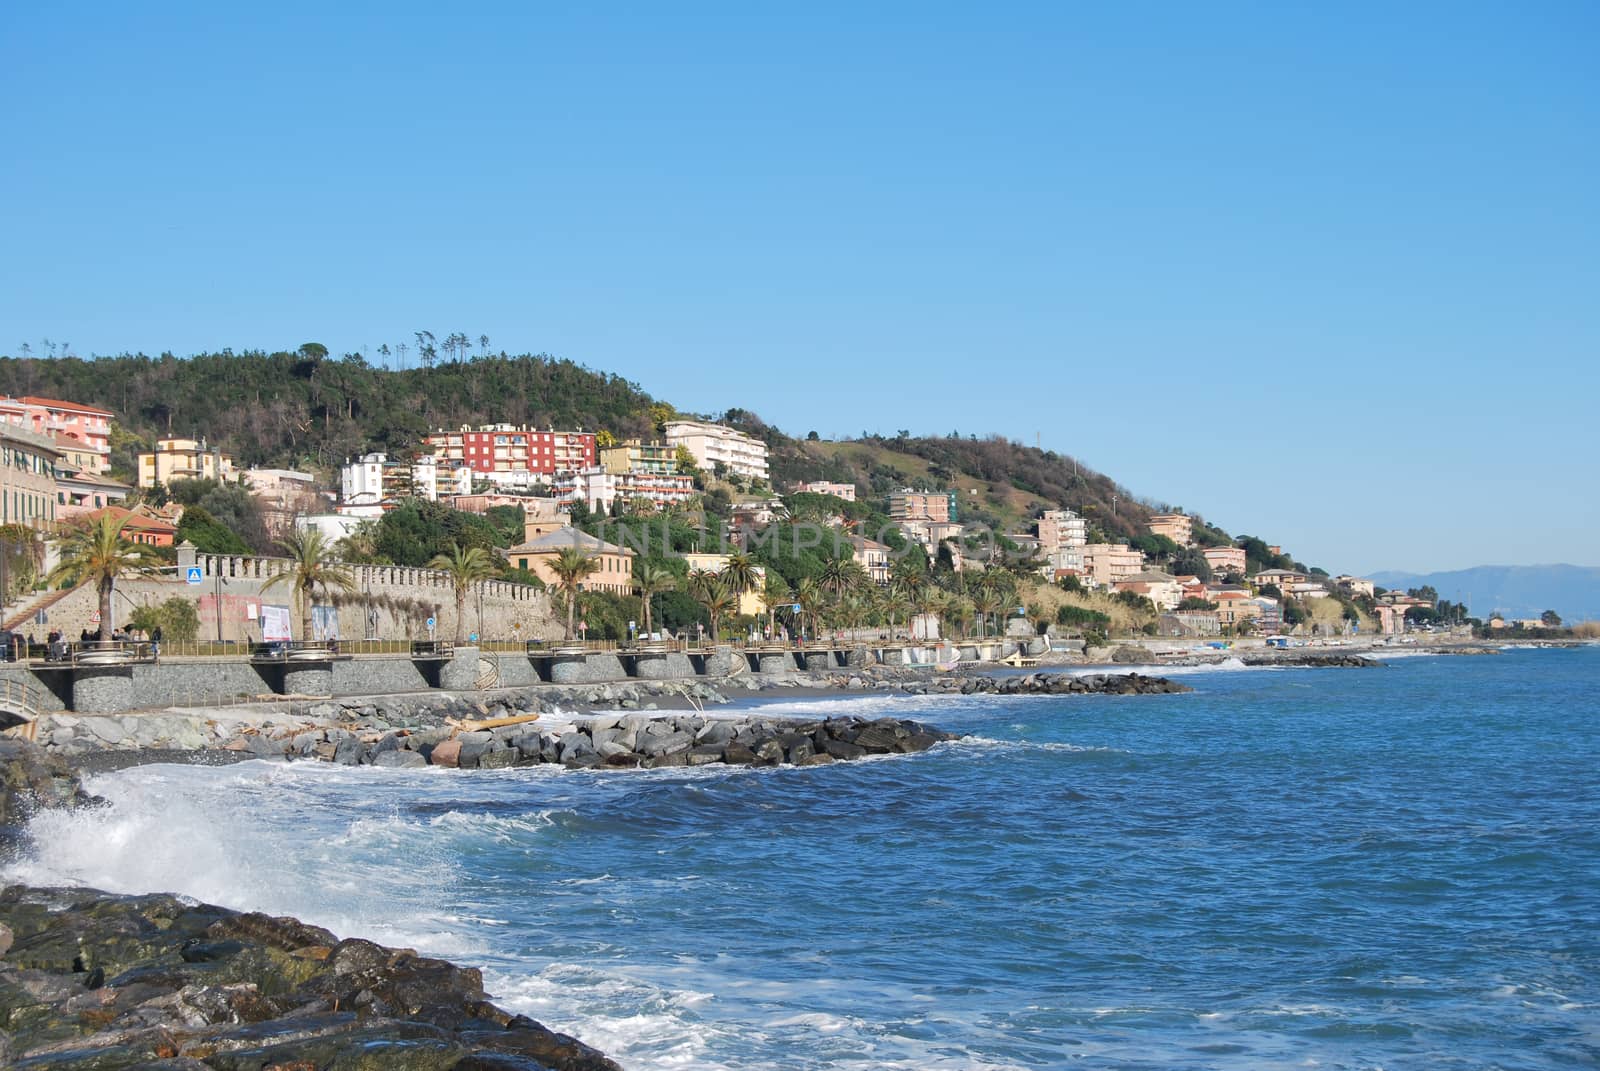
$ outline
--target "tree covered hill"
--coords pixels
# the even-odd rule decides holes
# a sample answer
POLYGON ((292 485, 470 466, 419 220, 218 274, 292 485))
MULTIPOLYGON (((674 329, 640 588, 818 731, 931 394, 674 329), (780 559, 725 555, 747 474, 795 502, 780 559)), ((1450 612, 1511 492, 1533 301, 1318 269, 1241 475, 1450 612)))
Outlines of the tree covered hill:
MULTIPOLYGON (((180 359, 169 354, 82 358, 0 357, 0 392, 61 398, 101 406, 114 411, 113 470, 131 477, 136 452, 150 449, 159 435, 203 436, 242 464, 310 468, 330 473, 348 457, 375 449, 402 456, 434 428, 494 422, 603 430, 619 438, 654 438, 664 417, 675 411, 626 379, 545 355, 485 355, 400 370, 370 365, 360 353, 334 358, 320 344, 308 343, 293 351, 224 351, 180 359)), ((769 443, 774 486, 783 492, 799 481, 828 480, 855 484, 863 499, 877 500, 898 487, 957 490, 961 518, 1003 531, 1025 530, 1040 510, 1067 507, 1086 517, 1092 539, 1141 537, 1150 513, 1159 507, 1069 456, 992 436, 867 436, 838 443, 792 437, 748 410, 734 409, 716 417, 769 443)), ((1202 545, 1226 542, 1227 534, 1200 523, 1195 532, 1202 545)))
POLYGON ((492 421, 609 430, 619 438, 652 435, 651 397, 628 380, 543 355, 494 356, 397 371, 372 367, 357 353, 335 360, 314 342, 294 352, 226 351, 179 360, 171 355, 82 358, 0 358, 0 393, 41 395, 101 406, 114 412, 124 434, 115 442, 113 462, 126 473, 131 470, 131 455, 164 434, 206 438, 244 464, 331 468, 350 456, 375 448, 399 454, 433 429, 492 421))

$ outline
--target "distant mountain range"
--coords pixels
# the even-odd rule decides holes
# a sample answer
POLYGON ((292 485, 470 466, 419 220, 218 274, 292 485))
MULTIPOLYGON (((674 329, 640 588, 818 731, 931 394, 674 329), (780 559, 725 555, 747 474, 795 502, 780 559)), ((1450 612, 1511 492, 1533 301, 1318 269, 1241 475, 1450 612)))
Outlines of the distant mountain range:
POLYGON ((1383 587, 1399 590, 1431 585, 1442 598, 1465 603, 1474 616, 1485 618, 1496 609, 1508 618, 1536 617, 1545 610, 1553 609, 1568 623, 1589 619, 1600 619, 1600 567, 1586 567, 1563 564, 1523 566, 1482 566, 1454 571, 1419 574, 1394 571, 1372 573, 1370 578, 1383 587))

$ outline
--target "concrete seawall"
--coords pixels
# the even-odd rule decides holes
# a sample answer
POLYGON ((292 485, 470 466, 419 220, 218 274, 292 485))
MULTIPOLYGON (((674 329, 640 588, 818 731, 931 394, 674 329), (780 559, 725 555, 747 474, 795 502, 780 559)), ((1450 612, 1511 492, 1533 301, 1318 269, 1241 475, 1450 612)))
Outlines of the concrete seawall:
MULTIPOLYGON (((97 713, 246 701, 287 695, 348 696, 412 693, 432 690, 469 691, 484 687, 529 687, 545 683, 583 685, 633 680, 665 681, 750 675, 780 676, 802 671, 816 672, 879 664, 894 666, 928 664, 956 656, 955 649, 909 646, 739 650, 725 645, 699 653, 672 651, 533 653, 486 652, 474 647, 456 648, 449 658, 378 655, 284 661, 225 658, 94 666, 36 663, 0 666, 0 725, 30 720, 34 715, 57 710, 97 713)), ((961 653, 997 659, 1010 652, 1013 645, 993 644, 961 653)))

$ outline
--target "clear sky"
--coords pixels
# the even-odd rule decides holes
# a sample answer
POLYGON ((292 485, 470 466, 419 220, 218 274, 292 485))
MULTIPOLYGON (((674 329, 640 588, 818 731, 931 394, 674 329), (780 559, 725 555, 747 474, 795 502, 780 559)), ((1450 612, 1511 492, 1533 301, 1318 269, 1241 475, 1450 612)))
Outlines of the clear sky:
POLYGON ((335 16, 309 6, 11 4, 0 13, 0 353, 64 342, 77 354, 289 347, 314 339, 339 352, 460 330, 512 352, 544 351, 626 376, 688 411, 748 407, 793 433, 998 433, 1075 454, 1150 498, 1192 509, 1339 572, 1559 561, 1600 565, 1600 478, 1595 471, 1600 360, 1600 4, 1544 0, 1528 4, 803 4, 775 14, 762 5, 376 4, 335 16))

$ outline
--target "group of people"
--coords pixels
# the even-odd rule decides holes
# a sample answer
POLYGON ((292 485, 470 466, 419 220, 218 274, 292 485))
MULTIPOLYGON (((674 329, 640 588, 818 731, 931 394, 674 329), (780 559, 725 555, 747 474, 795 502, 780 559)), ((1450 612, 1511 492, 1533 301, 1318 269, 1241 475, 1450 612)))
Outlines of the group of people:
MULTIPOLYGON (((120 627, 114 629, 110 637, 111 642, 142 644, 148 643, 152 658, 159 662, 162 628, 158 625, 148 632, 139 629, 127 630, 120 627)), ((46 661, 65 661, 68 655, 67 642, 61 630, 52 628, 46 637, 46 661)), ((86 628, 80 634, 80 644, 99 642, 99 633, 86 628)), ((24 650, 31 650, 35 645, 35 639, 31 631, 26 637, 24 650)), ((18 645, 22 647, 23 637, 13 634, 18 645)))

